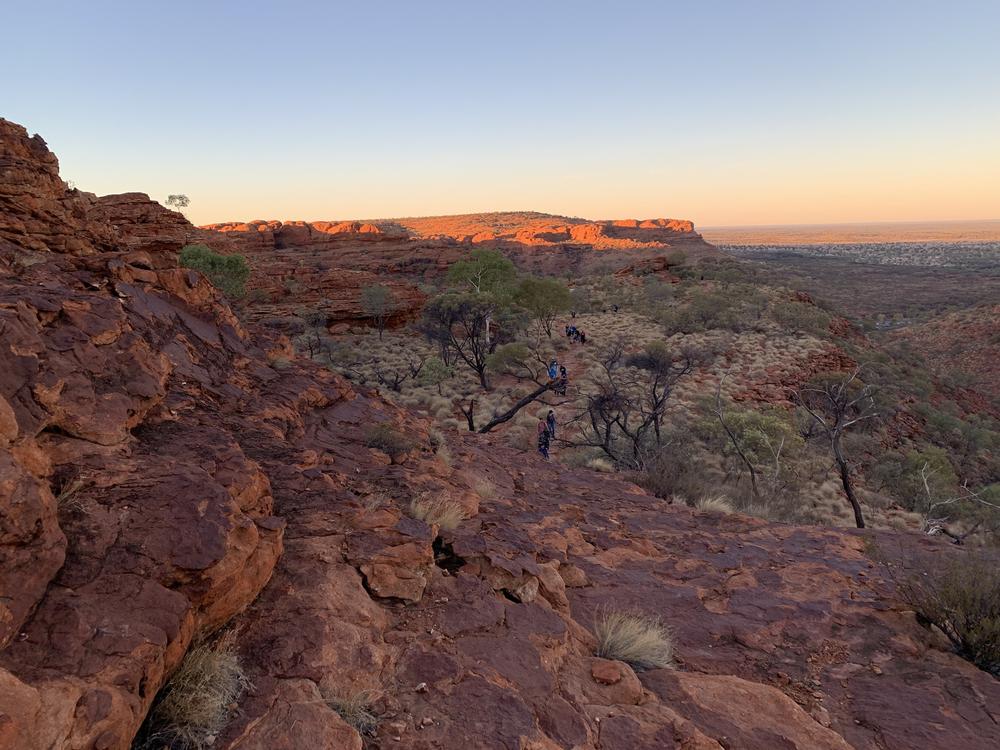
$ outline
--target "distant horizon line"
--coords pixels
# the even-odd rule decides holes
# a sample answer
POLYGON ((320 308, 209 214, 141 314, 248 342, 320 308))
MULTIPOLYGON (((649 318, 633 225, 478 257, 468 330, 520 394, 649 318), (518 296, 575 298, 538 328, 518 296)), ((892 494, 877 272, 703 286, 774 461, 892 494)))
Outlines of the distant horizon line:
POLYGON ((821 222, 790 223, 738 224, 722 224, 700 225, 695 223, 696 227, 702 229, 744 229, 753 228, 757 229, 795 227, 827 227, 836 226, 849 227, 879 225, 907 225, 940 224, 998 223, 1000 223, 1000 218, 978 218, 974 219, 919 219, 897 220, 865 220, 821 222))

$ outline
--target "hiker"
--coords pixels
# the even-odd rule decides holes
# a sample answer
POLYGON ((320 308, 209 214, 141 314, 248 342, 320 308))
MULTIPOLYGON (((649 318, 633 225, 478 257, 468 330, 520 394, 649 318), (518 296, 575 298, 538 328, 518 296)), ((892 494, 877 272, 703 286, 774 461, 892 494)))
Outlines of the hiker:
POLYGON ((571 335, 571 326, 566 324, 565 329, 565 333, 568 339, 571 335))
POLYGON ((538 440, 537 444, 539 453, 547 460, 549 459, 549 453, 550 437, 547 425, 545 419, 539 419, 538 426, 538 440))
POLYGON ((612 309, 614 313, 618 313, 619 309, 619 308, 618 304, 613 304, 612 307, 612 309))
POLYGON ((582 345, 586 343, 586 337, 585 333, 581 331, 579 341, 582 345))
POLYGON ((558 373, 558 364, 556 360, 553 360, 550 364, 548 368, 548 375, 550 380, 556 380, 558 373))
POLYGON ((560 366, 559 378, 555 391, 561 395, 565 396, 568 383, 568 373, 565 366, 560 366))
POLYGON ((553 410, 550 409, 546 417, 546 423, 548 431, 550 434, 551 439, 555 439, 556 435, 556 417, 553 410))

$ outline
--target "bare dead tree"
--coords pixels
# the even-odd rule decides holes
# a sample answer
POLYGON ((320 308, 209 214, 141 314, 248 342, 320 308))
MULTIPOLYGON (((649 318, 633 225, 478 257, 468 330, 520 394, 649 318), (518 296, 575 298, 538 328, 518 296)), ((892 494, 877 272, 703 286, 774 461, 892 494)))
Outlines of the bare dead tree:
POLYGON ((594 391, 588 394, 585 408, 569 422, 578 425, 580 438, 567 444, 599 448, 616 463, 640 470, 649 456, 663 446, 663 424, 667 404, 677 382, 693 370, 699 357, 691 350, 671 351, 663 344, 651 345, 641 352, 626 356, 624 343, 619 342, 606 350, 599 362, 600 372, 594 383, 594 391))
POLYGON ((378 382, 396 392, 401 392, 403 384, 408 381, 417 379, 423 369, 424 360, 408 357, 405 362, 389 366, 383 361, 377 358, 371 360, 372 370, 378 382))
MULTIPOLYGON (((948 526, 953 520, 951 511, 963 505, 976 505, 995 511, 1000 511, 1000 506, 983 498, 985 488, 974 492, 964 483, 959 494, 945 499, 936 499, 930 485, 930 480, 934 472, 928 462, 924 462, 920 471, 920 478, 927 502, 927 508, 924 514, 924 532, 929 535, 942 534, 952 539, 955 544, 963 544, 965 540, 984 525, 986 519, 979 519, 969 528, 961 532, 952 531, 948 526)), ((996 521, 987 529, 988 533, 995 532, 1000 525, 1000 515, 996 521)))
POLYGON ((828 441, 838 468, 845 495, 852 508, 857 528, 865 528, 865 523, 860 503, 856 495, 852 481, 850 465, 844 452, 842 440, 845 433, 854 426, 879 417, 874 397, 875 387, 860 380, 861 366, 842 377, 827 378, 813 385, 801 388, 795 395, 795 400, 811 417, 815 425, 828 441))

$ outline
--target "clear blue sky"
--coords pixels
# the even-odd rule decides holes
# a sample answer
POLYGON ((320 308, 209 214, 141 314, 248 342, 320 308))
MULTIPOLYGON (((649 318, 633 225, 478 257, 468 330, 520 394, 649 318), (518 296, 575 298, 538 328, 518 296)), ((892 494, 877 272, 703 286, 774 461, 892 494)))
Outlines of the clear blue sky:
POLYGON ((671 216, 712 224, 983 218, 1000 218, 1000 2, 841 1, 817 2, 621 2, 253 2, 49 2, 4 2, 0 114, 42 134, 61 159, 64 177, 98 194, 140 189, 163 201, 167 193, 186 192, 192 201, 188 214, 196 223, 255 218, 334 219, 531 209, 597 218, 671 216))

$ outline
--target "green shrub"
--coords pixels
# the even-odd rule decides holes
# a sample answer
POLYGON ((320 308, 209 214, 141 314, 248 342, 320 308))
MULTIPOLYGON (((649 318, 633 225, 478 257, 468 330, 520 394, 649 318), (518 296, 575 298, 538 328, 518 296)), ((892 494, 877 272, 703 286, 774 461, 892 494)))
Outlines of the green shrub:
POLYGON ((967 552, 956 556, 942 567, 934 567, 923 559, 908 578, 896 582, 900 596, 916 613, 921 620, 938 628, 949 640, 958 654, 985 671, 1000 677, 1000 559, 982 552, 967 552))
POLYGON ((211 283, 228 297, 235 299, 243 297, 246 293, 245 286, 252 270, 242 255, 224 255, 216 253, 204 245, 197 244, 184 247, 180 254, 180 266, 199 271, 205 275, 211 283))
POLYGON ((828 330, 832 317, 824 311, 813 305, 797 301, 781 301, 771 305, 770 313, 774 320, 783 328, 792 332, 803 332, 820 333, 828 330))

